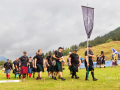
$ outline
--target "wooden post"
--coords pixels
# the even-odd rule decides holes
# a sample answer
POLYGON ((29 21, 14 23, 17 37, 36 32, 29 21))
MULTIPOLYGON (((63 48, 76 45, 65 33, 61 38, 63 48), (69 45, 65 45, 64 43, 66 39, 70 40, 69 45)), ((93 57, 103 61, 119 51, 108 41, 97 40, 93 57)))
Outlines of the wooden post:
POLYGON ((44 79, 44 84, 45 82, 45 77, 44 79))
POLYGON ((74 85, 74 80, 72 79, 73 87, 74 85))

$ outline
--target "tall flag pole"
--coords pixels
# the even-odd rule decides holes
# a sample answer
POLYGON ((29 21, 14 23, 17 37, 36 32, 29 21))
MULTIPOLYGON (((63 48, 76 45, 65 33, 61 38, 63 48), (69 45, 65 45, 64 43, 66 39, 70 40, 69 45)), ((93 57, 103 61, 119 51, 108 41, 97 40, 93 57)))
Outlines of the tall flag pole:
MULTIPOLYGON (((93 29, 94 21, 94 8, 93 8, 86 6, 82 6, 82 10, 84 23, 85 29, 87 36, 87 56, 89 53, 88 48, 89 44, 89 40, 93 29)), ((88 61, 89 63, 89 59, 88 57, 88 61)), ((88 68, 89 70, 89 67, 88 68)))

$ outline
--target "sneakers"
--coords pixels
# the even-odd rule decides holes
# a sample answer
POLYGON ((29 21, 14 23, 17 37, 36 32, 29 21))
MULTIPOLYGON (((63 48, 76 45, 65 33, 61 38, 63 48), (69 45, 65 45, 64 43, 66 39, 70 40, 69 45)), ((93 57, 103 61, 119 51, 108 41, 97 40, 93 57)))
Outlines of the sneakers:
POLYGON ((74 77, 75 76, 70 77, 73 79, 74 77))
POLYGON ((79 79, 78 75, 77 77, 76 75, 75 79, 79 79))
POLYGON ((42 77, 38 78, 41 80, 42 80, 42 77))
POLYGON ((55 80, 57 80, 55 76, 54 79, 55 80))
POLYGON ((66 79, 65 80, 62 76, 61 80, 63 81, 67 80, 66 79))
POLYGON ((85 81, 89 81, 89 79, 85 79, 85 81))
POLYGON ((93 81, 97 81, 99 79, 94 78, 93 81))
POLYGON ((37 77, 36 80, 40 80, 38 79, 42 80, 42 77, 37 77))
POLYGON ((39 80, 39 77, 37 77, 36 80, 39 80))

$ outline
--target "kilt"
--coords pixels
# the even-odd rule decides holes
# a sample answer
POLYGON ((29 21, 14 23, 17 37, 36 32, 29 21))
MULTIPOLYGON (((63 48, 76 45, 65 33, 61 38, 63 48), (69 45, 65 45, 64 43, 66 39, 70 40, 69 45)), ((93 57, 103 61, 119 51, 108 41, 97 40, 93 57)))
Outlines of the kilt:
MULTIPOLYGON (((94 70, 94 66, 93 65, 89 65, 89 71, 90 71, 94 70)), ((86 67, 86 72, 87 70, 87 65, 86 67)))
POLYGON ((54 72, 55 70, 55 66, 51 65, 50 68, 50 72, 54 72))
POLYGON ((58 71, 62 72, 62 63, 58 61, 56 61, 55 71, 58 72, 60 72, 58 71))
POLYGON ((44 68, 43 65, 39 64, 37 64, 37 72, 41 72, 40 71, 44 72, 44 68))
POLYGON ((3 72, 7 74, 10 73, 11 70, 9 69, 5 69, 5 72, 3 72))
POLYGON ((33 72, 37 72, 37 69, 35 68, 32 69, 33 72))
POLYGON ((47 66, 47 71, 50 72, 50 70, 51 66, 47 66))
POLYGON ((78 64, 72 64, 70 67, 70 71, 74 72, 78 72, 78 64))
POLYGON ((105 60, 102 60, 102 64, 105 64, 105 60))
POLYGON ((21 73, 23 74, 27 74, 27 67, 23 66, 21 66, 21 73))

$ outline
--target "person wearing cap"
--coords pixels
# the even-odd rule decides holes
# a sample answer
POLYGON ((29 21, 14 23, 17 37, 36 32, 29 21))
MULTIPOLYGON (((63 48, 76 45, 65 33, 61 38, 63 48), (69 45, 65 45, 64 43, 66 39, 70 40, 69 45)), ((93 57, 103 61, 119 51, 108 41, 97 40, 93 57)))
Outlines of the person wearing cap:
POLYGON ((33 71, 32 69, 33 73, 33 78, 35 78, 35 72, 37 71, 35 67, 35 58, 37 54, 38 56, 38 52, 36 52, 36 54, 33 58, 33 71))
POLYGON ((69 64, 71 67, 72 77, 70 78, 74 78, 75 75, 75 79, 76 79, 80 78, 76 75, 76 72, 78 72, 78 65, 81 64, 81 61, 77 53, 77 49, 75 49, 71 55, 69 57, 69 64))
POLYGON ((92 46, 90 44, 88 47, 88 55, 86 50, 85 55, 85 62, 86 72, 86 76, 85 80, 88 81, 89 73, 90 70, 91 72, 91 74, 94 82, 95 81, 99 80, 94 77, 94 72, 93 59, 91 58, 94 58, 94 55, 92 51, 92 46), (88 60, 89 58, 89 62, 88 60))
POLYGON ((48 77, 50 77, 50 71, 52 63, 52 53, 50 51, 49 54, 46 58, 47 64, 48 77))
POLYGON ((7 79, 10 79, 10 72, 12 68, 12 64, 10 62, 8 58, 7 61, 4 65, 5 70, 4 74, 5 72, 6 74, 7 79))
POLYGON ((43 67, 45 64, 44 60, 44 56, 42 54, 42 50, 40 49, 39 48, 38 53, 35 58, 35 68, 37 68, 38 76, 36 79, 36 80, 40 80, 38 79, 42 80, 42 72, 44 72, 44 67, 43 67))
POLYGON ((61 80, 64 81, 65 80, 62 75, 62 61, 61 63, 62 59, 65 63, 65 61, 63 57, 63 53, 62 55, 63 48, 61 47, 59 47, 57 52, 56 50, 55 53, 53 56, 53 57, 56 61, 55 72, 54 80, 58 80, 56 78, 58 72, 58 76, 59 75, 61 80))
POLYGON ((29 60, 28 56, 26 54, 28 53, 25 51, 24 50, 23 54, 24 55, 19 58, 21 62, 21 68, 22 80, 23 82, 26 81, 25 76, 26 78, 27 70, 27 64, 29 60))

